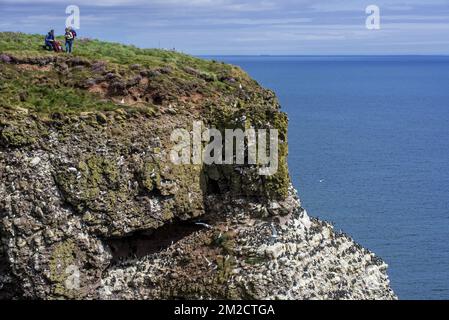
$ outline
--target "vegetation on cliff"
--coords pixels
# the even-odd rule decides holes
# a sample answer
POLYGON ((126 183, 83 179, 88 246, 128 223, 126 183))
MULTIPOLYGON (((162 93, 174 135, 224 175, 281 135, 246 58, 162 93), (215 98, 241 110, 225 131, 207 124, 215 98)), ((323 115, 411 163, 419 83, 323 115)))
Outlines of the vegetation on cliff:
POLYGON ((74 57, 63 53, 48 52, 42 49, 42 36, 13 33, 0 33, 0 42, 2 86, 2 107, 23 107, 45 113, 60 112, 80 112, 88 110, 107 110, 126 107, 149 107, 175 101, 184 102, 196 94, 204 98, 215 98, 219 95, 239 93, 239 85, 245 85, 249 91, 259 89, 256 82, 250 79, 240 68, 222 63, 199 59, 177 52, 153 49, 142 49, 130 46, 87 39, 80 39, 76 44, 74 57), (139 86, 144 79, 145 84, 151 83, 148 89, 152 94, 146 96, 139 86), (113 98, 129 96, 125 103, 113 98))
MULTIPOLYGON (((260 86, 238 67, 215 61, 207 61, 176 52, 140 48, 86 39, 76 40, 74 55, 42 50, 42 36, 0 32, 0 174, 2 178, 0 208, 4 221, 0 227, 1 244, 12 243, 5 251, 15 263, 7 263, 11 276, 23 280, 23 295, 31 297, 77 297, 81 292, 65 291, 64 284, 68 276, 63 269, 70 263, 86 271, 82 295, 90 295, 114 253, 103 241, 121 240, 140 232, 152 232, 172 223, 208 216, 211 206, 219 204, 224 208, 233 201, 249 199, 263 205, 256 213, 263 218, 289 213, 281 203, 287 198, 290 181, 287 166, 287 116, 279 111, 279 104, 274 94, 260 86), (169 153, 173 145, 170 136, 174 129, 184 128, 191 132, 194 121, 200 121, 207 127, 221 130, 239 128, 278 129, 280 134, 279 171, 271 176, 259 176, 258 165, 176 165, 169 161, 169 153), (38 270, 31 261, 40 261, 38 270)), ((222 262, 221 278, 228 276, 228 264, 222 262)))

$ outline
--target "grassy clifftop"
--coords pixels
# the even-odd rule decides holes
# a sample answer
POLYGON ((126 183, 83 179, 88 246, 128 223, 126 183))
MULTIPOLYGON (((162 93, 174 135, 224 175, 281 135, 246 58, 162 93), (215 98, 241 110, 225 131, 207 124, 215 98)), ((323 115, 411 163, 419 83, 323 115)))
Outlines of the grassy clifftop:
POLYGON ((131 106, 135 109, 153 109, 154 105, 162 105, 166 102, 179 102, 180 98, 187 100, 186 96, 192 96, 217 99, 217 95, 232 94, 239 89, 237 84, 243 84, 254 89, 258 86, 240 68, 222 63, 198 59, 191 56, 175 52, 155 49, 141 49, 136 47, 87 39, 78 39, 75 44, 75 51, 73 55, 49 52, 42 49, 43 35, 30 35, 18 33, 0 33, 0 73, 2 101, 1 107, 18 107, 32 109, 40 113, 63 112, 75 113, 92 110, 109 110, 131 106), (153 94, 146 95, 150 90, 153 94))
MULTIPOLYGON (((190 66, 206 72, 216 73, 229 71, 233 68, 230 65, 214 63, 206 60, 198 59, 188 55, 171 51, 155 49, 143 49, 133 46, 116 43, 105 42, 97 40, 81 38, 75 41, 75 48, 74 55, 94 60, 102 60, 121 65, 125 65, 140 64, 145 67, 159 67, 169 64, 173 66, 190 66)), ((37 56, 62 55, 42 50, 44 35, 32 35, 20 33, 0 32, 0 52, 10 53, 19 56, 37 56)), ((56 39, 63 43, 63 38, 60 37, 56 39)))

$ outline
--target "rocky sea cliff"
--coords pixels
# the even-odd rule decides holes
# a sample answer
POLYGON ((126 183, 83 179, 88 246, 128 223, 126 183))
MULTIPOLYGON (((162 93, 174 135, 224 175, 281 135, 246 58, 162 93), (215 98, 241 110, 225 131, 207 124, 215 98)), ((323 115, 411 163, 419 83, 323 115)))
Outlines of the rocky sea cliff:
POLYGON ((273 92, 263 88, 240 68, 214 61, 207 61, 174 52, 138 48, 84 39, 77 41, 74 55, 50 53, 40 50, 40 37, 14 33, 0 33, 0 299, 77 299, 395 299, 386 271, 387 265, 372 253, 358 245, 348 236, 334 231, 330 224, 309 217, 291 184, 287 164, 288 146, 287 137, 288 119, 273 92), (195 120, 215 129, 277 129, 279 133, 279 164, 277 173, 271 176, 258 175, 259 165, 175 165, 168 160, 173 144, 169 136, 177 127, 190 131, 195 120))

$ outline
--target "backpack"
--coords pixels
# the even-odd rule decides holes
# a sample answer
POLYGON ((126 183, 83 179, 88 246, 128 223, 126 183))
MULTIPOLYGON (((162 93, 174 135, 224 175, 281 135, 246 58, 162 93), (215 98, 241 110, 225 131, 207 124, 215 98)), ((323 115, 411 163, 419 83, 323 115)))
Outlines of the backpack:
POLYGON ((61 43, 57 41, 54 41, 53 46, 54 51, 57 52, 62 52, 63 50, 61 43))

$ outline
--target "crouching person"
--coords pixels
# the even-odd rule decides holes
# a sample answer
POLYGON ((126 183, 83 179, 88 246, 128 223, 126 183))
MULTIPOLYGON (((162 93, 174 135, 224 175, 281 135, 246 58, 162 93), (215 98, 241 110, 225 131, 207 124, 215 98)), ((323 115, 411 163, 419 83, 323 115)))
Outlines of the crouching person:
POLYGON ((49 51, 53 51, 54 49, 55 36, 54 35, 54 30, 52 30, 46 35, 45 40, 44 49, 48 50, 49 51))

